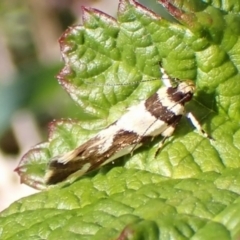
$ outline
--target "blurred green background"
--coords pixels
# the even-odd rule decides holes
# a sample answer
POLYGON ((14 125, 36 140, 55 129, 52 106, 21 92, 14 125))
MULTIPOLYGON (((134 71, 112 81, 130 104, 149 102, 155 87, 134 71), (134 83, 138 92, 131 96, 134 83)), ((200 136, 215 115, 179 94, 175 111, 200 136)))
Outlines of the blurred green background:
MULTIPOLYGON (((78 108, 57 82, 56 76, 63 66, 61 55, 58 43, 58 39, 68 26, 81 23, 81 6, 91 6, 116 17, 118 4, 118 0, 27 0, 23 1, 17 0, 10 0, 6 1, 0 1, 0 177, 0 193, 1 195, 0 210, 9 204, 8 203, 26 194, 18 196, 16 190, 11 189, 12 183, 20 187, 19 180, 13 170, 17 165, 20 160, 21 156, 33 146, 42 141, 46 141, 48 133, 47 127, 48 123, 54 119, 67 118, 79 118, 81 113, 78 108), (11 195, 5 204, 3 198, 12 193, 14 199, 11 195)), ((172 19, 155 0, 141 1, 141 3, 159 13, 165 18, 172 19)))

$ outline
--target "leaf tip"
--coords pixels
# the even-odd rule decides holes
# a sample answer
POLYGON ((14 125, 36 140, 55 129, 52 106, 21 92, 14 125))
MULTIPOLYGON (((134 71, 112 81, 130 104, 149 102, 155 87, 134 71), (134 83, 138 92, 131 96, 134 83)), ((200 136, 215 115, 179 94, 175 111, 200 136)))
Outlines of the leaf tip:
POLYGON ((138 2, 134 0, 119 0, 118 13, 121 14, 125 12, 129 9, 129 6, 133 6, 136 9, 143 14, 147 14, 154 18, 155 19, 161 19, 161 17, 157 14, 149 9, 138 2))
POLYGON ((24 157, 23 157, 19 164, 14 170, 19 176, 20 178, 20 182, 21 184, 25 184, 33 188, 38 190, 42 190, 46 189, 46 187, 43 181, 39 179, 33 177, 28 174, 27 175, 26 168, 27 167, 21 166, 21 162, 22 162, 24 157))
POLYGON ((183 14, 184 14, 183 11, 182 11, 176 7, 172 4, 171 5, 171 1, 167 0, 158 0, 158 1, 163 7, 167 9, 170 14, 177 19, 181 19, 183 14))
POLYGON ((97 9, 89 7, 82 6, 82 18, 84 26, 89 20, 90 20, 92 16, 96 16, 100 18, 101 17, 105 19, 107 19, 111 21, 116 22, 116 19, 113 17, 97 9))
POLYGON ((71 77, 73 77, 74 73, 70 66, 66 63, 66 64, 63 68, 57 75, 58 83, 69 93, 74 91, 74 85, 70 83, 67 79, 71 77))
POLYGON ((82 19, 83 23, 87 22, 89 19, 89 18, 94 11, 94 9, 90 7, 83 6, 81 7, 82 11, 82 19))
MULTIPOLYGON (((21 175, 21 169, 19 165, 13 170, 13 171, 19 175, 20 177, 21 175)), ((20 183, 22 183, 21 178, 20 179, 20 183)), ((20 163, 19 162, 19 164, 20 164, 20 163)))

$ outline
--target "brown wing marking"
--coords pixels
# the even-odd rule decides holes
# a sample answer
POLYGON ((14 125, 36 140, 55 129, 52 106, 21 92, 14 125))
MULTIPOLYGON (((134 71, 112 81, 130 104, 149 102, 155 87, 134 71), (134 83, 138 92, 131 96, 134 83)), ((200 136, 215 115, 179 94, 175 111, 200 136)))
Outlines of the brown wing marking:
MULTIPOLYGON (((45 176, 45 182, 50 185, 55 184, 64 180, 73 174, 79 172, 79 177, 93 170, 97 169, 101 166, 111 157, 126 147, 130 145, 136 144, 138 139, 138 135, 133 132, 123 131, 125 130, 121 130, 116 133, 113 142, 114 144, 108 149, 104 152, 99 151, 104 146, 104 142, 96 136, 74 150, 76 152, 75 157, 65 163, 60 161, 58 156, 54 157, 49 163, 48 170, 45 176), (99 144, 97 145, 97 141, 99 144)), ((143 144, 151 140, 151 137, 146 137, 142 138, 140 143, 143 144)), ((61 155, 61 159, 65 156, 61 155)))

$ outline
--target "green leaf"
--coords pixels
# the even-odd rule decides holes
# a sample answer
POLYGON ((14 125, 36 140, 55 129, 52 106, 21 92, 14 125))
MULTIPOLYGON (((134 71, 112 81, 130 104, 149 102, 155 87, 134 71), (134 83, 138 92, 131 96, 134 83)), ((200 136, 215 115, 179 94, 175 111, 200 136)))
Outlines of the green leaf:
MULTIPOLYGON (((37 239, 56 239, 58 235, 66 239, 78 238, 85 239, 114 239, 125 228, 122 234, 130 231, 133 235, 142 236, 149 233, 153 239, 212 239, 213 235, 222 239, 232 239, 229 230, 233 234, 239 230, 239 207, 240 180, 238 169, 226 170, 221 173, 208 172, 189 179, 175 179, 164 178, 157 174, 131 169, 127 170, 121 167, 115 167, 106 174, 99 174, 92 178, 83 178, 67 187, 43 192, 19 201, 3 212, 1 216, 1 225, 2 239, 29 239, 33 236, 37 239)), ((146 237, 142 239, 151 239, 146 237)))
POLYGON ((60 185, 16 202, 3 212, 0 217, 0 231, 1 239, 56 239, 60 236, 64 239, 213 239, 238 239, 240 235, 240 174, 240 134, 239 125, 240 115, 239 54, 240 44, 239 17, 238 13, 239 3, 233 4, 230 0, 225 2, 224 6, 215 1, 211 3, 191 1, 160 1, 180 23, 169 23, 133 0, 120 0, 118 16, 116 20, 94 9, 84 8, 84 25, 69 28, 63 35, 60 41, 65 66, 58 76, 59 81, 75 102, 85 113, 89 120, 84 122, 79 120, 64 120, 52 122, 49 128, 49 141, 33 148, 24 156, 17 169, 23 182, 40 189, 44 186, 43 177, 50 158, 56 155, 70 150, 83 143, 100 130, 116 120, 131 106, 148 97, 160 87, 160 81, 143 81, 159 78, 159 60, 170 75, 182 79, 192 79, 196 81, 197 89, 195 100, 187 106, 187 110, 192 111, 215 140, 211 142, 197 133, 185 119, 181 121, 172 137, 155 158, 155 153, 159 139, 148 145, 134 152, 133 156, 125 156, 115 163, 83 177, 71 184, 60 185))

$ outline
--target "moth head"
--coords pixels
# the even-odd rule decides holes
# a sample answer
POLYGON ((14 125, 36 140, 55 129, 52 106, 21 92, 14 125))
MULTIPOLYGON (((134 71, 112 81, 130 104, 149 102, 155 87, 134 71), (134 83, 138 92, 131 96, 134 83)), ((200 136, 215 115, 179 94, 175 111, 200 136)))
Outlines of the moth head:
POLYGON ((183 104, 191 100, 196 88, 194 82, 190 80, 186 80, 186 81, 180 83, 177 88, 176 94, 178 94, 182 95, 182 99, 181 101, 183 104))

